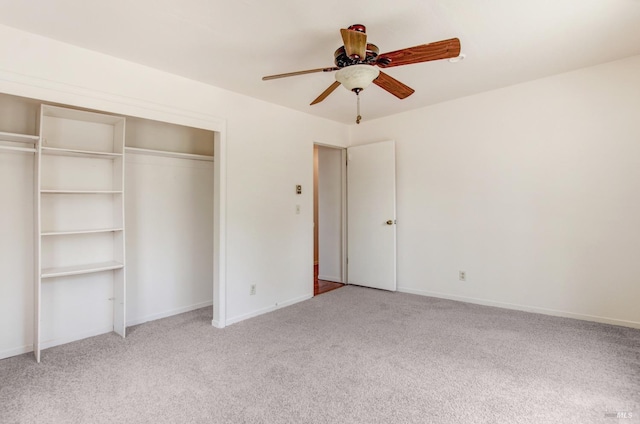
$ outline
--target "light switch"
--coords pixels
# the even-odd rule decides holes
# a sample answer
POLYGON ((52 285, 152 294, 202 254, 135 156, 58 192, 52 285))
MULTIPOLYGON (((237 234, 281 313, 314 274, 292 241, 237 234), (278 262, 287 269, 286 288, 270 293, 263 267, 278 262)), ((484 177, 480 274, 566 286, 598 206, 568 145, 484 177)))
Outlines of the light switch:
POLYGON ((296 205, 296 214, 300 214, 300 205, 296 205))
POLYGON ((302 186, 300 185, 296 185, 296 194, 302 194, 302 186))

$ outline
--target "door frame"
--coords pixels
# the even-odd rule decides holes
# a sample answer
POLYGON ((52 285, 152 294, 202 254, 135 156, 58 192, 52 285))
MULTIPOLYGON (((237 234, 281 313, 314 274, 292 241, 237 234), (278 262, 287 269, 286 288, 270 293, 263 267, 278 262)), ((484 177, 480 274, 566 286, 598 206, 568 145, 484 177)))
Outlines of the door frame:
POLYGON ((341 193, 341 222, 340 227, 341 237, 341 274, 342 284, 348 285, 348 278, 347 243, 347 190, 347 148, 318 142, 313 142, 313 146, 328 148, 335 150, 340 150, 341 154, 340 179, 341 193))

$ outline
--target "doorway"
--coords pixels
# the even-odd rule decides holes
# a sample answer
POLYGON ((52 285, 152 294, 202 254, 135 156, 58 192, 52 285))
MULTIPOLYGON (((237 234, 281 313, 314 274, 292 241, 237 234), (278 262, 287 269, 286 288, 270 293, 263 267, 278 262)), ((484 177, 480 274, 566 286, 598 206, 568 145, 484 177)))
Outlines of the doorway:
POLYGON ((346 202, 346 154, 344 149, 315 144, 313 153, 314 169, 314 197, 314 296, 342 287, 346 281, 346 234, 345 230, 346 202))

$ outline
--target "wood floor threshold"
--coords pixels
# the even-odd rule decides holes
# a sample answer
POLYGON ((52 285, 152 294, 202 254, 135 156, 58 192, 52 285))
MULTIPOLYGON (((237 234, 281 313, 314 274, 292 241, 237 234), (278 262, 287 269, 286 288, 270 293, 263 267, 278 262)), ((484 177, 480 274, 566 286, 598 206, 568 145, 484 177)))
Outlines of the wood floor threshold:
POLYGON ((320 295, 339 288, 343 287, 344 285, 343 283, 331 282, 333 281, 319 280, 318 277, 318 267, 316 264, 314 267, 314 296, 320 295))

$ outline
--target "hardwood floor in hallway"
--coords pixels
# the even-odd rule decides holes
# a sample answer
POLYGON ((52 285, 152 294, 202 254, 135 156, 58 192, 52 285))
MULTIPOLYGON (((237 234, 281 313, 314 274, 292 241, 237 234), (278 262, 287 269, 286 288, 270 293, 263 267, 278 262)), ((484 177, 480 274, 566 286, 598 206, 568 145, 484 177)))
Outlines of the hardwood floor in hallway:
POLYGON ((314 296, 328 292, 339 288, 344 286, 345 284, 328 281, 318 279, 318 265, 314 265, 314 296))

